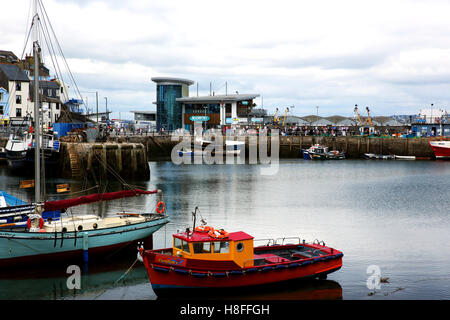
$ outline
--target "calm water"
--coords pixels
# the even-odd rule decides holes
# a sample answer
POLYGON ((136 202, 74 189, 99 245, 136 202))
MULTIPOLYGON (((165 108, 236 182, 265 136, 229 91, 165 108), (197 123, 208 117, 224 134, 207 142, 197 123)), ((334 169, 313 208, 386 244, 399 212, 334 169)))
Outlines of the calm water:
MULTIPOLYGON (((352 160, 320 162, 300 160, 281 161, 277 175, 265 176, 260 174, 260 165, 175 165, 170 162, 151 162, 151 182, 133 182, 149 189, 163 189, 167 212, 172 221, 154 234, 154 248, 170 246, 171 234, 192 225, 192 212, 197 205, 201 215, 210 225, 232 231, 244 230, 257 239, 296 236, 311 242, 318 239, 344 252, 343 268, 328 276, 328 280, 302 282, 288 288, 271 288, 262 292, 246 292, 239 296, 222 298, 296 299, 450 299, 450 221, 449 217, 450 199, 450 162, 430 161, 380 161, 352 160), (369 275, 366 269, 372 265, 378 266, 382 277, 388 277, 388 283, 381 283, 381 289, 369 290, 366 284, 369 275)), ((142 265, 136 264, 123 280, 117 281, 133 263, 132 259, 113 266, 90 267, 82 282, 82 289, 75 293, 65 288, 66 277, 63 271, 10 276, 3 274, 0 280, 0 299, 156 299, 142 265)), ((93 210, 100 215, 109 215, 122 211, 144 211, 155 207, 155 196, 143 196, 94 205, 73 208, 73 213, 89 213, 93 210)), ((8 177, 5 168, 0 168, 0 188, 26 200, 32 194, 18 189, 20 177, 8 177)), ((61 179, 52 179, 47 185, 47 193, 54 193, 55 184, 69 181, 61 179)), ((108 190, 117 190, 118 185, 110 182, 108 190)), ((85 186, 73 183, 72 190, 78 190, 85 186)))

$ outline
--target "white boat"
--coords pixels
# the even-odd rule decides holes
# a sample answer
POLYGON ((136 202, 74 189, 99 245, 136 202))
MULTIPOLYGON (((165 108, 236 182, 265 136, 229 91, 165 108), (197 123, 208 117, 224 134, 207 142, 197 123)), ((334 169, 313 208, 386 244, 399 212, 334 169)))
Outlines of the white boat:
POLYGON ((396 160, 416 160, 416 157, 414 156, 402 156, 396 155, 394 156, 396 160))

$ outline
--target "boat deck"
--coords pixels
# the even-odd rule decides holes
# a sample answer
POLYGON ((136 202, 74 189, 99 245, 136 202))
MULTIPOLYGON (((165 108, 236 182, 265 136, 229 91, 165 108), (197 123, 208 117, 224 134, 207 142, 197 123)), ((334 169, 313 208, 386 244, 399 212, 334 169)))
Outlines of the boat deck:
POLYGON ((259 250, 255 250, 254 259, 254 265, 259 266, 267 264, 270 264, 286 262, 312 258, 318 257, 328 254, 322 251, 304 246, 297 246, 294 248, 284 249, 273 249, 259 250))

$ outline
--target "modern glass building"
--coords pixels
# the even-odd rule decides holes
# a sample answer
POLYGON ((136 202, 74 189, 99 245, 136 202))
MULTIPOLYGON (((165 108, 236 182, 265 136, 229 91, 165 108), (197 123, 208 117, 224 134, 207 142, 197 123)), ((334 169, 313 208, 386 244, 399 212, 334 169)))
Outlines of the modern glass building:
POLYGON ((154 77, 150 79, 157 84, 156 93, 157 97, 156 102, 156 126, 158 131, 162 129, 170 131, 182 128, 183 124, 182 104, 176 100, 177 98, 188 97, 189 95, 189 86, 195 83, 193 81, 185 79, 164 77, 154 77))

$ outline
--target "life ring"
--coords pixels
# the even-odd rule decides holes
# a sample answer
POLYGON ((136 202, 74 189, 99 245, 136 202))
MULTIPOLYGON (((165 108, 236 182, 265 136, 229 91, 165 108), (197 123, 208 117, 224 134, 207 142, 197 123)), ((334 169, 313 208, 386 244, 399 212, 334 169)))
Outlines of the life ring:
POLYGON ((220 239, 227 238, 229 235, 229 233, 222 229, 218 230, 212 229, 208 234, 209 236, 213 238, 220 239))
POLYGON ((199 226, 195 228, 195 231, 198 232, 203 233, 207 233, 214 230, 212 227, 208 226, 202 226, 204 225, 200 226, 199 226))
POLYGON ((157 204, 156 208, 156 212, 160 214, 164 213, 165 209, 165 203, 161 201, 160 200, 157 204))
MULTIPOLYGON (((42 217, 39 220, 39 229, 42 229, 44 225, 44 221, 42 217)), ((30 217, 27 221, 27 229, 30 229, 31 227, 31 221, 30 217)))

